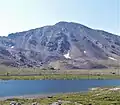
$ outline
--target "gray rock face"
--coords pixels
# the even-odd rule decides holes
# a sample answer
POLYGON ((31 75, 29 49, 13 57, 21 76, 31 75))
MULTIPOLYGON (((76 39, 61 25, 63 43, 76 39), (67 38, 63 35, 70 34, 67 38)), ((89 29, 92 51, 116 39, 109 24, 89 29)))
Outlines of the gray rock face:
MULTIPOLYGON (((6 64, 14 66, 29 66, 27 67, 40 66, 45 64, 49 64, 48 65, 52 62, 59 61, 65 61, 64 65, 61 65, 66 67, 85 68, 91 68, 95 62, 102 60, 111 60, 116 63, 119 59, 120 55, 120 36, 114 35, 110 33, 100 30, 95 30, 82 25, 77 23, 60 22, 52 26, 47 26, 27 31, 9 34, 7 37, 0 37, 0 63, 6 64)), ((101 67, 101 66, 97 63, 95 67, 101 67)), ((103 64, 102 67, 105 67, 103 64)))

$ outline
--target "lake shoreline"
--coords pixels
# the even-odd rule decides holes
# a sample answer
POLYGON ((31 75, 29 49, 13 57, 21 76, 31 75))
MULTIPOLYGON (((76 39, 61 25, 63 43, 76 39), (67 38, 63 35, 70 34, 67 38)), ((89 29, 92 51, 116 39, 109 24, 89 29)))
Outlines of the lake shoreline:
POLYGON ((4 99, 6 98, 0 98, 1 99, 0 102, 1 105, 8 105, 12 102, 21 103, 23 105, 31 105, 33 103, 37 103, 41 105, 58 105, 53 103, 56 103, 61 102, 62 104, 69 105, 77 105, 75 104, 80 105, 112 105, 114 103, 116 105, 120 105, 120 87, 110 87, 106 88, 96 87, 98 88, 93 88, 87 92, 81 92, 65 93, 54 94, 40 95, 33 95, 14 97, 9 98, 11 97, 4 99))
MULTIPOLYGON (((71 92, 61 93, 57 93, 43 94, 37 94, 29 95, 15 96, 10 96, 0 97, 0 101, 4 101, 8 99, 31 99, 44 98, 50 98, 57 95, 64 95, 77 94, 85 92, 88 92, 86 91, 83 91, 79 92, 71 92)), ((88 91, 89 91, 89 90, 88 89, 88 91)))
POLYGON ((90 75, 76 74, 45 74, 47 75, 42 75, 30 76, 26 75, 28 76, 21 76, 17 75, 11 76, 0 76, 0 80, 76 80, 87 79, 90 80, 88 79, 92 80, 90 79, 101 80, 109 80, 116 79, 120 79, 120 75, 98 75, 100 74, 96 75, 90 75))
POLYGON ((99 87, 89 88, 89 89, 85 91, 73 92, 66 92, 56 93, 42 94, 31 94, 27 95, 13 96, 7 96, 3 97, 5 96, 1 97, 0 96, 0 101, 4 101, 10 99, 36 99, 41 98, 39 99, 46 98, 51 98, 55 96, 62 95, 69 95, 76 94, 87 93, 91 91, 102 90, 106 90, 106 89, 119 91, 118 90, 120 91, 120 87, 115 87, 117 86, 113 87, 99 87))

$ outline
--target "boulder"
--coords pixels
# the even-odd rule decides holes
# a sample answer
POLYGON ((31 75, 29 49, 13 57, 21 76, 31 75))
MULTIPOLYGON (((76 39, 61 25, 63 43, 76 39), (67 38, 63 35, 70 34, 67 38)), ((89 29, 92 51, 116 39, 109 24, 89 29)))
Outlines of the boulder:
POLYGON ((11 105, 16 105, 16 102, 15 101, 11 101, 10 104, 11 105))
POLYGON ((32 105, 39 105, 37 104, 39 103, 36 102, 32 103, 32 105))

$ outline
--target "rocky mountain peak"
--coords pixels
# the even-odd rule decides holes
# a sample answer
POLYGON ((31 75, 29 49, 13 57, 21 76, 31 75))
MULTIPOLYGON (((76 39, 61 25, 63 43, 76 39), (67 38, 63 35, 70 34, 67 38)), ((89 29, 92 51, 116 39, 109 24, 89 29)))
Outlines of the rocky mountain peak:
POLYGON ((1 62, 2 64, 6 64, 18 66, 40 66, 46 64, 48 65, 52 63, 52 66, 54 66, 53 64, 58 61, 60 61, 59 64, 66 68, 85 68, 100 67, 96 65, 102 65, 101 67, 105 67, 107 66, 102 63, 99 62, 104 61, 109 61, 109 60, 116 63, 119 59, 120 55, 120 37, 104 31, 99 30, 95 30, 80 24, 71 22, 66 22, 62 21, 64 22, 59 22, 52 26, 47 26, 22 32, 13 33, 8 35, 8 37, 0 37, 0 56, 1 62))

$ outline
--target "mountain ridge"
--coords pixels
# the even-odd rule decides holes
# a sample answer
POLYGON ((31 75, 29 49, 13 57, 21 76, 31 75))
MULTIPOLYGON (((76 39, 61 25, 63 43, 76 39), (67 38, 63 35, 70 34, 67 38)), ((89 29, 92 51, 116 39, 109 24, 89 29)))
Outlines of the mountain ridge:
MULTIPOLYGON (((106 32, 113 35, 118 36, 120 35, 110 32, 100 29, 93 28, 86 25, 81 24, 76 22, 69 22, 65 21, 61 21, 59 22, 55 23, 57 24, 62 22, 65 23, 63 22, 67 23, 71 23, 81 25, 87 28, 92 29, 97 31, 101 31, 106 32)), ((54 26, 52 25, 47 25, 43 26, 36 28, 25 30, 23 31, 10 33, 6 36, 0 36, 1 37, 7 37, 12 34, 22 33, 25 32, 35 30, 40 28, 50 26, 54 26)), ((54 23, 54 25, 55 25, 55 24, 54 23)))
POLYGON ((93 29, 78 23, 68 22, 59 22, 54 25, 50 25, 26 31, 14 33, 9 34, 7 37, 0 37, 0 58, 1 62, 0 63, 3 64, 18 67, 18 66, 23 67, 36 67, 51 66, 56 68, 58 69, 63 68, 67 69, 78 68, 107 68, 110 66, 109 65, 101 63, 106 61, 111 64, 114 63, 114 65, 120 66, 118 64, 120 56, 120 36, 101 30, 95 29, 93 29), (58 66, 56 67, 56 62, 58 66))

